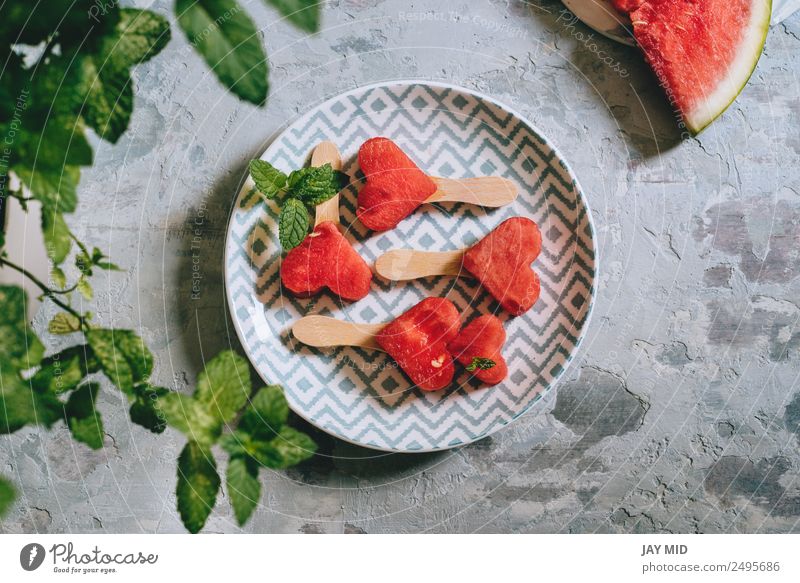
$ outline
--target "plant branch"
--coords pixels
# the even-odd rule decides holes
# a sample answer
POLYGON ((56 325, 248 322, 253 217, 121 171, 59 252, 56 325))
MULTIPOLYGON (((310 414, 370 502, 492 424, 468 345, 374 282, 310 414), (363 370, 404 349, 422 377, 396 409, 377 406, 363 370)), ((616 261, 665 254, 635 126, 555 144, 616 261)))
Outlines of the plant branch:
POLYGON ((4 258, 0 257, 0 266, 6 266, 19 273, 28 279, 42 291, 43 295, 47 297, 58 306, 78 319, 83 327, 87 326, 85 318, 73 308, 62 301, 57 297, 59 292, 50 288, 26 269, 4 258))

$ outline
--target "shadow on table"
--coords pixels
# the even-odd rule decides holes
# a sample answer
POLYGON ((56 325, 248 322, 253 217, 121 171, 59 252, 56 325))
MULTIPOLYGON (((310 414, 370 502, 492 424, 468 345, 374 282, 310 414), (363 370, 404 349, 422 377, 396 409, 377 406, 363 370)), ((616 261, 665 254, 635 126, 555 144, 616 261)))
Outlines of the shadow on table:
POLYGON ((553 33, 553 43, 558 54, 565 60, 564 67, 574 68, 577 77, 590 88, 589 93, 617 123, 620 135, 639 157, 647 158, 657 156, 681 143, 688 135, 677 112, 672 111, 667 96, 637 48, 626 46, 606 38, 582 23, 558 0, 550 0, 536 4, 517 0, 528 7, 528 13, 553 33))

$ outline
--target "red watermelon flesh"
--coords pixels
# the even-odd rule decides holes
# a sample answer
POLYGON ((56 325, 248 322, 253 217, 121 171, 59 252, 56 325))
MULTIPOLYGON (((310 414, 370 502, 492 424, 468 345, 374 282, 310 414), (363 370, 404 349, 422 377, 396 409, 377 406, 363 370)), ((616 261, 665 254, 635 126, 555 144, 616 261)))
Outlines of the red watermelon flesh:
POLYGON ((469 366, 475 358, 490 359, 495 363, 493 367, 486 369, 477 368, 473 373, 476 377, 485 383, 495 385, 503 381, 508 373, 507 365, 501 353, 506 337, 502 322, 496 317, 492 315, 484 315, 475 319, 465 326, 454 340, 448 346, 450 351, 460 363, 469 366))
POLYGON ((372 276, 371 269, 340 232, 335 222, 326 221, 315 227, 314 231, 307 236, 301 244, 289 251, 281 265, 280 275, 284 286, 296 295, 307 296, 317 293, 326 287, 343 299, 353 301, 361 299, 369 293, 372 276))
POLYGON ((446 346, 456 337, 460 328, 459 313, 452 301, 442 298, 426 298, 382 329, 377 336, 377 342, 386 352, 394 358, 402 369, 419 388, 428 391, 439 390, 449 385, 454 375, 454 366, 452 357, 446 346))
POLYGON ((366 141, 359 150, 358 158, 360 167, 366 178, 366 183, 359 193, 357 216, 366 227, 376 231, 382 231, 394 228, 401 220, 409 215, 437 190, 437 185, 389 138, 377 137, 366 141))
POLYGON ((534 221, 523 217, 514 217, 503 222, 493 231, 464 253, 463 267, 474 275, 504 309, 514 315, 520 315, 530 309, 538 299, 540 291, 539 277, 529 266, 540 254, 542 241, 540 230, 534 221))
POLYGON ((761 54, 769 25, 771 6, 771 0, 615 0, 615 5, 630 12, 635 37, 675 109, 680 112, 688 129, 695 133, 699 132, 725 110, 736 97, 747 82, 761 54))
POLYGON ((634 10, 645 0, 611 0, 611 2, 615 8, 621 11, 626 13, 634 10))

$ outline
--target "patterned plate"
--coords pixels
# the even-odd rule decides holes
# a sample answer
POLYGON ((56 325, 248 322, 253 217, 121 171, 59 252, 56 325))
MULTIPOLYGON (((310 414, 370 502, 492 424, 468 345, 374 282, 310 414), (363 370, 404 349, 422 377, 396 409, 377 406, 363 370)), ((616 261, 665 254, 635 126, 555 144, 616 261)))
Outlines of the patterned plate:
POLYGON ((419 452, 445 449, 467 444, 493 433, 530 409, 563 373, 585 332, 594 297, 595 267, 594 232, 587 204, 571 172, 554 148, 523 118, 489 98, 462 88, 436 83, 399 81, 359 88, 329 100, 289 125, 261 157, 286 172, 305 165, 314 146, 325 139, 335 142, 343 153, 344 169, 357 183, 342 193, 341 220, 356 249, 371 265, 382 252, 394 248, 449 250, 470 246, 508 217, 523 215, 536 220, 543 234, 543 251, 532 267, 540 274, 542 294, 535 307, 523 316, 510 319, 474 280, 446 277, 391 284, 376 276, 369 297, 349 305, 326 293, 311 299, 297 299, 282 290, 279 274, 282 255, 277 236, 276 211, 251 193, 252 183, 248 178, 235 203, 227 234, 225 264, 227 296, 238 335, 255 368, 266 382, 284 385, 291 408, 308 421, 339 438, 368 447, 388 451, 419 452), (385 353, 354 348, 315 350, 296 341, 289 332, 293 322, 307 314, 323 314, 357 322, 388 322, 427 296, 449 297, 469 321, 478 314, 495 313, 504 321, 508 337, 504 350, 510 373, 505 383, 489 388, 479 385, 461 368, 450 388, 429 394, 416 388, 385 353), (425 205, 390 232, 370 233, 354 217, 359 174, 355 157, 362 142, 377 135, 393 138, 428 174, 454 178, 496 174, 516 181, 521 193, 513 205, 493 210, 462 204, 425 205))

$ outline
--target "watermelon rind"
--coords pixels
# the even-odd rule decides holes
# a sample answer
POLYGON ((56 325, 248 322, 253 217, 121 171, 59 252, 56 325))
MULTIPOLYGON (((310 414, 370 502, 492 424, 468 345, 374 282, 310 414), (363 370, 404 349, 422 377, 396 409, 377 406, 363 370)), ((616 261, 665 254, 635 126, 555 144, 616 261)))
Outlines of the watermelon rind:
POLYGON ((712 93, 690 112, 684 112, 684 120, 688 129, 695 135, 699 133, 724 112, 739 95, 749 80, 756 67, 764 47, 770 23, 772 8, 772 0, 754 0, 752 4, 752 11, 750 21, 745 32, 744 39, 739 48, 736 58, 729 68, 728 74, 717 86, 712 93))

